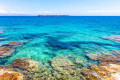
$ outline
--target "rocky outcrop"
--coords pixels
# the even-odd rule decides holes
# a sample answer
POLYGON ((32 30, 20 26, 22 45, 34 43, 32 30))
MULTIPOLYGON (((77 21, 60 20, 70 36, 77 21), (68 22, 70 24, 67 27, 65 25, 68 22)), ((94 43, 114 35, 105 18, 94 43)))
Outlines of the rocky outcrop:
POLYGON ((6 66, 2 65, 1 67, 0 65, 0 80, 23 80, 25 78, 23 74, 20 73, 13 70, 13 68, 12 70, 10 66, 6 66))
POLYGON ((19 68, 30 71, 35 71, 35 72, 39 70, 39 66, 38 62, 28 57, 23 57, 19 59, 16 59, 16 60, 12 62, 13 67, 19 68))
POLYGON ((99 56, 94 59, 94 60, 98 60, 99 62, 99 64, 97 65, 90 64, 90 69, 88 70, 81 70, 81 72, 83 75, 84 77, 85 75, 86 79, 93 80, 119 80, 120 78, 120 61, 119 63, 120 59, 119 60, 120 56, 120 53, 116 53, 113 55, 109 55, 99 56))

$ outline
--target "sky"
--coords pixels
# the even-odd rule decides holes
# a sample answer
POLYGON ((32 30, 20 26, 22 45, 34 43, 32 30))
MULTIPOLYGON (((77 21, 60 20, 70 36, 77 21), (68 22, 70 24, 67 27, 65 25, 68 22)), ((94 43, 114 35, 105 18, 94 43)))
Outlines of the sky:
POLYGON ((29 15, 27 16, 31 15, 46 14, 54 14, 58 15, 60 14, 71 15, 88 16, 120 16, 120 0, 0 0, 0 16, 21 16, 26 15, 24 16, 29 15))

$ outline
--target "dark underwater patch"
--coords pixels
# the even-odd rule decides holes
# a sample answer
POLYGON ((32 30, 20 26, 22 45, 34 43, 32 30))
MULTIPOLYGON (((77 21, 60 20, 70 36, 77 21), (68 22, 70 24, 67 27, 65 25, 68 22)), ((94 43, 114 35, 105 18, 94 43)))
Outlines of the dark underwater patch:
MULTIPOLYGON (((120 45, 118 44, 110 44, 97 42, 87 41, 83 41, 69 42, 65 42, 59 41, 64 37, 58 37, 60 36, 56 37, 47 37, 46 42, 47 40, 46 44, 47 42, 46 46, 52 48, 54 51, 54 49, 57 50, 67 49, 71 50, 73 47, 80 48, 82 44, 90 44, 93 45, 91 44, 97 45, 102 47, 109 46, 116 47, 120 48, 120 45)), ((91 47, 91 46, 90 45, 90 47, 91 47)))

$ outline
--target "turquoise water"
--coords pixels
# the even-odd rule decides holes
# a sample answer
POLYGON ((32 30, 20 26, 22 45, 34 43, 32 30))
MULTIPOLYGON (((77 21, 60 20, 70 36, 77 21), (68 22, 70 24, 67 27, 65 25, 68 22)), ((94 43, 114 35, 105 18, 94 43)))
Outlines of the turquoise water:
POLYGON ((118 42, 107 40, 101 39, 100 37, 115 35, 120 35, 120 17, 101 17, 103 16, 99 17, 86 17, 75 16, 63 17, 32 17, 28 16, 30 17, 0 17, 0 30, 4 31, 4 33, 0 34, 0 38, 3 38, 0 42, 1 45, 9 42, 16 41, 27 41, 27 43, 20 47, 16 48, 16 51, 10 56, 6 58, 2 59, 0 59, 0 64, 10 64, 12 61, 21 57, 31 57, 35 60, 43 62, 47 62, 53 58, 53 57, 60 56, 66 56, 71 55, 75 57, 76 58, 81 59, 86 63, 88 63, 90 61, 86 56, 86 52, 88 52, 91 54, 89 55, 104 54, 110 54, 107 52, 114 50, 120 50, 120 43, 118 42))

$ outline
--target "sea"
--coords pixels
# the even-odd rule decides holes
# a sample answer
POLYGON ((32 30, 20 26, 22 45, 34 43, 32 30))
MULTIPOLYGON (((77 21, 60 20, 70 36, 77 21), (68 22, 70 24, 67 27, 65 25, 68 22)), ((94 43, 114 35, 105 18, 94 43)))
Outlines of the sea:
POLYGON ((34 60, 38 61, 39 62, 45 63, 49 62, 52 58, 59 56, 71 56, 78 59, 83 60, 83 63, 87 65, 89 63, 93 63, 97 64, 97 62, 89 59, 89 55, 93 57, 99 54, 101 54, 105 55, 110 54, 110 51, 116 50, 120 50, 120 42, 109 40, 103 39, 100 37, 104 37, 114 35, 120 35, 120 17, 118 16, 56 16, 52 17, 28 16, 1 16, 0 19, 0 31, 4 31, 0 35, 0 45, 15 41, 26 41, 27 43, 21 46, 16 48, 14 52, 11 56, 4 58, 0 58, 0 65, 8 65, 12 63, 13 61, 22 57, 30 57, 34 60))

